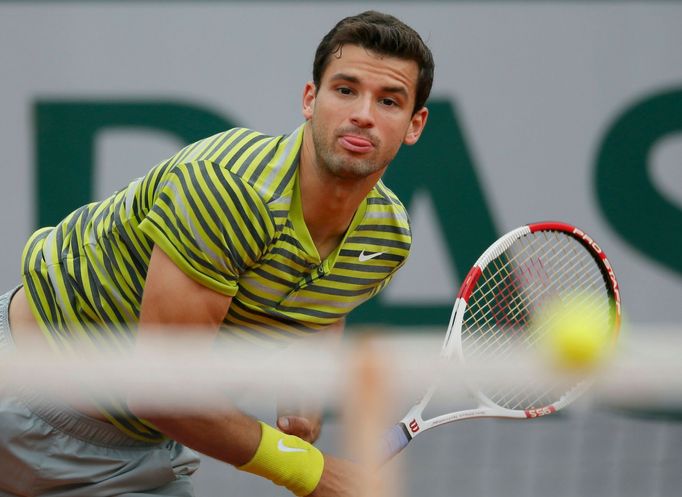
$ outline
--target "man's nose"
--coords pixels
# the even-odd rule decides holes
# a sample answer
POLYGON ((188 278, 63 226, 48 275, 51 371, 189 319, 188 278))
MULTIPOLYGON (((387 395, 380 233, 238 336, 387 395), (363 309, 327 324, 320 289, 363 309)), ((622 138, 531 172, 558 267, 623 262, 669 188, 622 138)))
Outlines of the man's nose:
POLYGON ((374 126, 374 111, 373 102, 370 97, 364 97, 358 99, 353 107, 351 116, 350 118, 353 125, 362 128, 370 128, 374 126))

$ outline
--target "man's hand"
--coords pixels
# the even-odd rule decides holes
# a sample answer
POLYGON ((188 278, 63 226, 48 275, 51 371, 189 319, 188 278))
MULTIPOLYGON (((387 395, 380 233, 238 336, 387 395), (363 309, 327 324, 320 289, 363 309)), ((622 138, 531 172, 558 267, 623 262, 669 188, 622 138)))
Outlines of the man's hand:
POLYGON ((308 410, 300 410, 282 409, 281 407, 278 413, 277 427, 283 432, 290 435, 294 435, 310 443, 314 443, 319 437, 321 430, 323 416, 321 410, 314 409, 308 410))

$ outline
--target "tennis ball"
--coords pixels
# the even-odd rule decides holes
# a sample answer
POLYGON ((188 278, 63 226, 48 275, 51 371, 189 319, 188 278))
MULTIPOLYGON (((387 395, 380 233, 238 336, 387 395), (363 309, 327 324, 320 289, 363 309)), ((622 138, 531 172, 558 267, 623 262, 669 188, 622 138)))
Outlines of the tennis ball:
POLYGON ((543 343, 549 354, 551 362, 561 370, 580 371, 593 369, 602 362, 609 349, 610 341, 610 333, 608 313, 594 308, 589 298, 576 297, 567 302, 556 302, 551 305, 543 312, 537 325, 537 332, 541 334, 543 343))

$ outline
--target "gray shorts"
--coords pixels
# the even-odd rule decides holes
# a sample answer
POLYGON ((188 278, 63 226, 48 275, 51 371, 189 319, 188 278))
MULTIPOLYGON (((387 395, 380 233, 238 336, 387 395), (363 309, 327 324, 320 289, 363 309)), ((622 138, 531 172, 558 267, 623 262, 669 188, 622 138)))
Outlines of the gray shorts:
MULTIPOLYGON (((198 467, 199 459, 193 451, 173 441, 151 444, 131 439, 110 424, 84 415, 68 407, 34 402, 28 397, 4 392, 0 384, 0 497, 31 496, 60 497, 150 496, 189 497, 194 496, 190 476, 198 467)), ((9 302, 15 290, 0 296, 0 351, 15 348, 10 331, 8 315, 9 302)))

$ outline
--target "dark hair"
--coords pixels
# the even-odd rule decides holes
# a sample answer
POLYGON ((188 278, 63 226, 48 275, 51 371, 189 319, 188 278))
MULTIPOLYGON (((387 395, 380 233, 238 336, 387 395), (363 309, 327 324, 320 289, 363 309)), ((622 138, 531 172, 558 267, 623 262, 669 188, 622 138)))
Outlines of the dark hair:
POLYGON ((419 70, 416 92, 416 100, 413 113, 424 106, 432 87, 434 68, 434 61, 430 50, 416 31, 393 16, 374 11, 367 11, 355 16, 345 18, 338 22, 322 40, 316 50, 313 68, 313 82, 318 89, 324 71, 329 63, 330 55, 339 52, 345 44, 357 45, 381 55, 386 55, 408 60, 412 60, 417 63, 419 70))

